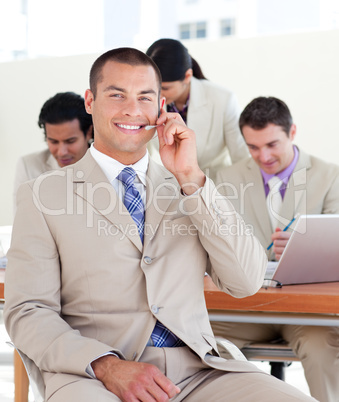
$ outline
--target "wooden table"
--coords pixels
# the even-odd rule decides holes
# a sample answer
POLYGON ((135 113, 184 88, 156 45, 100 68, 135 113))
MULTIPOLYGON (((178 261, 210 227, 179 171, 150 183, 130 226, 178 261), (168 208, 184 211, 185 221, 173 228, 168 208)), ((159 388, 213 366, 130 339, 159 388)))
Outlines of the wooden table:
POLYGON ((205 276, 205 298, 211 321, 247 322, 264 323, 296 324, 303 325, 339 326, 339 282, 315 284, 282 286, 282 288, 262 288, 255 295, 240 299, 235 298, 220 291, 213 283, 210 277, 205 276))
MULTIPOLYGON (((211 321, 222 321, 268 323, 273 323, 313 325, 334 325, 339 326, 339 282, 331 283, 285 286, 278 288, 261 289, 255 295, 240 299, 235 298, 220 291, 213 283, 210 277, 205 276, 205 298, 211 321)), ((24 367, 19 356, 16 352, 14 358, 15 379, 15 402, 28 402, 28 381, 24 367)), ((5 270, 0 269, 0 299, 4 299, 4 284, 5 270)))
POLYGON ((0 267, 0 300, 4 301, 4 285, 5 273, 5 269, 1 269, 0 267))

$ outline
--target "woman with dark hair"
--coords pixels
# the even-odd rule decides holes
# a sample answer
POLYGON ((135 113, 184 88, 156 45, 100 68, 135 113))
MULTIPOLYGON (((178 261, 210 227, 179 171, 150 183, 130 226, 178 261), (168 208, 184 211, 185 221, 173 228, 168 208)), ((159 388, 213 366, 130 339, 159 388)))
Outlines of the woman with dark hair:
MULTIPOLYGON (((167 111, 179 113, 190 129, 195 130, 199 165, 210 178, 215 179, 216 172, 222 167, 238 161, 248 156, 248 150, 238 126, 239 110, 236 98, 232 92, 213 83, 206 79, 199 65, 190 55, 186 47, 179 41, 172 39, 160 39, 150 46, 146 53, 157 65, 162 75, 162 84, 161 95, 166 98, 167 111)), ((150 155, 158 159, 158 145, 156 141, 150 141, 149 146, 150 155)))

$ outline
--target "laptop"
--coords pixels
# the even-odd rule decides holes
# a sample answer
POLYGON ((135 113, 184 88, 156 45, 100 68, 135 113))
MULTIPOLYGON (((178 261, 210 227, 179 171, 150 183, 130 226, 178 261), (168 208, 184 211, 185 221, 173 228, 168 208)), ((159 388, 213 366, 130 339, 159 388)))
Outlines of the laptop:
POLYGON ((328 282, 334 282, 339 281, 339 214, 321 214, 317 215, 300 215, 297 220, 290 238, 284 250, 279 262, 270 262, 268 265, 263 286, 276 286, 328 282))

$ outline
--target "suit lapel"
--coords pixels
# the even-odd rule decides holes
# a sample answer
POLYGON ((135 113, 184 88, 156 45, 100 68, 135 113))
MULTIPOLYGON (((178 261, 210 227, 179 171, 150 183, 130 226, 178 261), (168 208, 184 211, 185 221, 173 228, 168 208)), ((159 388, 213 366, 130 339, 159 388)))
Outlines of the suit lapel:
POLYGON ((147 176, 146 201, 145 224, 144 243, 144 247, 146 247, 155 234, 159 227, 160 223, 173 200, 178 198, 178 196, 180 189, 174 176, 163 167, 157 164, 150 158, 147 176))
POLYGON ((268 244, 269 244, 271 238, 269 234, 272 232, 269 215, 266 206, 266 199, 263 182, 262 176, 259 168, 252 158, 250 158, 247 164, 247 169, 245 175, 245 183, 254 183, 253 190, 249 192, 251 193, 250 201, 252 210, 256 220, 257 224, 267 240, 268 244))
POLYGON ((47 170, 51 170, 60 169, 60 168, 56 160, 53 155, 49 152, 48 151, 48 156, 46 160, 47 170))
POLYGON ((96 213, 102 216, 115 226, 142 252, 142 245, 140 237, 138 233, 137 227, 123 203, 118 196, 112 185, 110 184, 102 170, 88 151, 84 157, 76 164, 74 165, 73 178, 74 192, 88 203, 94 210, 92 213, 90 208, 87 208, 87 218, 91 225, 92 214, 96 213))
POLYGON ((311 166, 311 161, 310 156, 299 150, 299 158, 296 166, 289 180, 285 195, 283 202, 281 214, 284 219, 280 222, 279 227, 283 228, 289 223, 292 218, 296 216, 297 212, 302 213, 306 213, 306 199, 307 171, 311 166))

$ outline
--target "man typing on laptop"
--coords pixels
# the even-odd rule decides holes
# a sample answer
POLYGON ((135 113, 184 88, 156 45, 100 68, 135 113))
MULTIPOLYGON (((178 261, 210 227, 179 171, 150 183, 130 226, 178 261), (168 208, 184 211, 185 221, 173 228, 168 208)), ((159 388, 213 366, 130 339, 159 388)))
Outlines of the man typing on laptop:
MULTIPOLYGON (((296 128, 287 105, 279 99, 271 97, 258 97, 248 104, 240 116, 239 125, 252 157, 221 170, 217 177, 218 189, 221 194, 229 196, 236 209, 243 217, 248 226, 267 251, 269 260, 279 260, 291 234, 295 222, 288 226, 297 214, 339 214, 339 167, 307 154, 293 144, 296 133, 296 128)), ((231 323, 212 323, 215 335, 225 337, 233 342, 240 348, 254 342, 268 342, 282 337, 290 346, 301 361, 312 396, 323 402, 339 401, 339 329, 332 327, 317 327, 290 325, 253 324, 231 323)))

